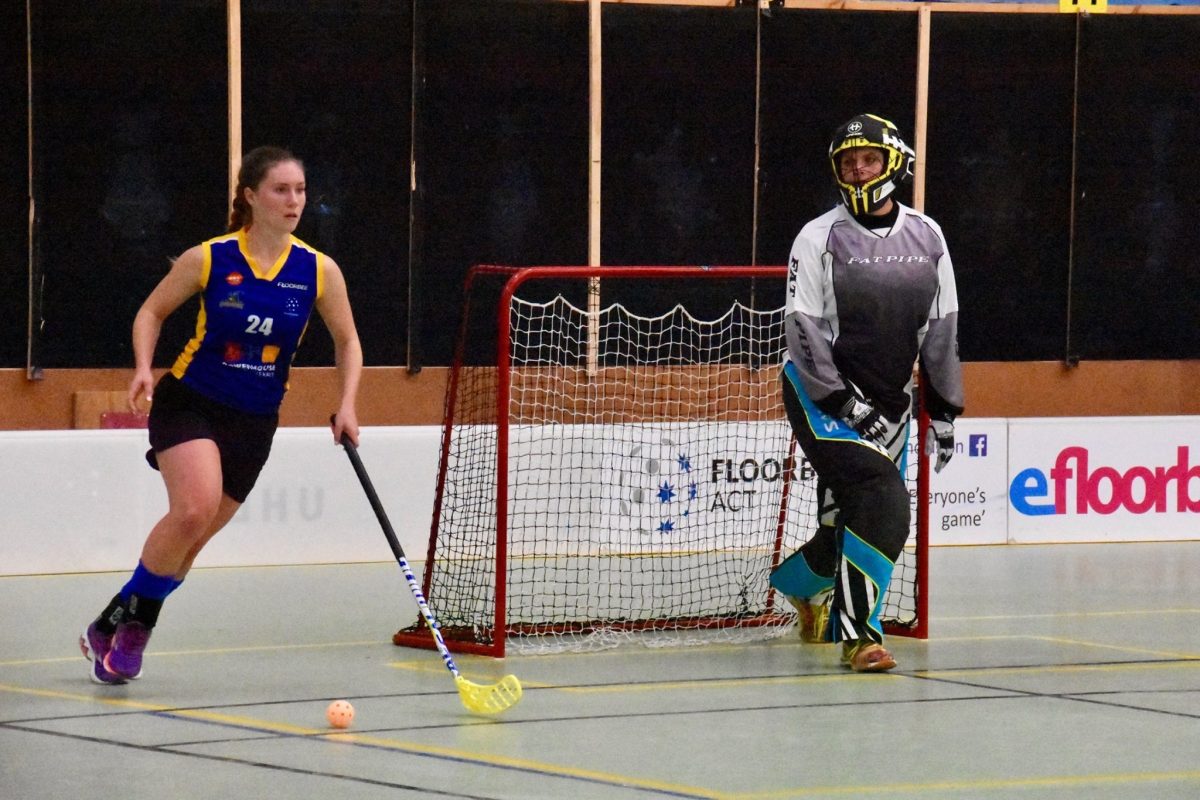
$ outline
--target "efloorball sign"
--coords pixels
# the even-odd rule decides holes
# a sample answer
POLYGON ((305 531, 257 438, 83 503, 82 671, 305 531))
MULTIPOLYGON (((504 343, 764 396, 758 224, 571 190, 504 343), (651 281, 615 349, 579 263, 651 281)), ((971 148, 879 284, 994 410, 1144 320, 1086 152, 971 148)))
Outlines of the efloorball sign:
POLYGON ((1200 420, 1190 417, 1065 418, 1009 421, 1008 535, 1011 542, 1167 540, 1196 538, 1200 532, 1200 420))

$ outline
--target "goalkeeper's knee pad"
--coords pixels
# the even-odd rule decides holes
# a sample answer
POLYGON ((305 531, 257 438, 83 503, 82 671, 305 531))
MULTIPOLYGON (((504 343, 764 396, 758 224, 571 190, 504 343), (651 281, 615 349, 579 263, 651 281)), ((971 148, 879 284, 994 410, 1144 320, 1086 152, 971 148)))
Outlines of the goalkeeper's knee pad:
POLYGON ((831 588, 834 581, 833 576, 821 576, 814 572, 802 552, 797 550, 771 573, 769 585, 788 596, 804 599, 812 597, 831 588))

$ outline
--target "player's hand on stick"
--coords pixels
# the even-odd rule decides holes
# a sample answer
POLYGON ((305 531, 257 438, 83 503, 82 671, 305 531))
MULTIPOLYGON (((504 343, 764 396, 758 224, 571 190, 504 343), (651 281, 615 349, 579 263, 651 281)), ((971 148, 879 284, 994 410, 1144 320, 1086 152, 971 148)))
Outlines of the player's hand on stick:
POLYGON ((352 408, 347 410, 342 410, 330 416, 330 424, 334 439, 336 444, 341 444, 343 435, 348 437, 352 445, 356 447, 359 445, 359 428, 356 416, 352 408))
POLYGON ((937 459, 933 469, 939 474, 953 456, 955 445, 955 438, 953 421, 945 417, 931 417, 930 424, 926 434, 925 451, 926 456, 932 456, 936 453, 937 459))
POLYGON ((847 400, 840 412, 839 416, 864 439, 877 442, 882 442, 887 432, 886 424, 879 411, 868 402, 860 397, 854 396, 847 400))

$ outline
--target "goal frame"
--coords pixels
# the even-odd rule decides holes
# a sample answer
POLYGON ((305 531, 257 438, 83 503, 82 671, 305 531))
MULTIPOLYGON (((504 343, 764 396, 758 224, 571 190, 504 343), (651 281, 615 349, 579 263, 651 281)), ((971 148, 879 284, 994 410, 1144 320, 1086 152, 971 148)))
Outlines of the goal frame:
MULTIPOLYGON (((606 278, 633 278, 678 280, 719 274, 721 279, 787 279, 787 266, 623 266, 619 267, 541 266, 518 267, 482 264, 471 267, 464 281, 464 306, 445 394, 439 460, 429 539, 422 575, 422 590, 436 608, 437 597, 430 597, 436 560, 448 463, 451 452, 460 377, 464 366, 465 334, 471 318, 469 306, 473 286, 480 276, 508 276, 495 307, 497 339, 495 360, 490 365, 496 369, 496 488, 494 617, 490 644, 456 636, 453 628, 442 628, 449 651, 503 658, 507 636, 508 510, 509 406, 511 399, 510 355, 510 306, 518 288, 533 279, 602 282, 606 278)), ((918 446, 916 515, 913 548, 917 578, 914 588, 915 622, 907 625, 885 620, 884 633, 920 639, 928 638, 928 601, 929 493, 929 459, 918 446)), ((790 438, 771 567, 777 566, 784 556, 781 551, 796 445, 795 436, 790 438)), ((764 613, 756 619, 723 622, 719 619, 691 621, 696 628, 765 625, 780 619, 774 608, 776 590, 769 588, 764 613)), ((416 624, 393 634, 394 645, 430 649, 432 645, 424 620, 418 616, 416 624)), ((924 442, 929 423, 922 401, 915 416, 918 443, 924 442)), ((632 622, 621 624, 605 623, 610 628, 635 630, 650 627, 651 622, 632 622)), ((529 633, 552 633, 556 624, 550 622, 533 626, 529 633)))

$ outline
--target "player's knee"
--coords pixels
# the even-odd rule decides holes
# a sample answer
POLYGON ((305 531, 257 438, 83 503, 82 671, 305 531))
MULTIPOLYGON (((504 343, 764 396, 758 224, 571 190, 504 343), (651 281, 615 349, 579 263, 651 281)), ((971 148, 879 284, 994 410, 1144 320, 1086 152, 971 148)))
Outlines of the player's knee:
POLYGON ((219 506, 219 499, 200 497, 181 498, 172 504, 168 512, 168 517, 173 527, 182 538, 195 539, 205 534, 216 516, 219 506))

